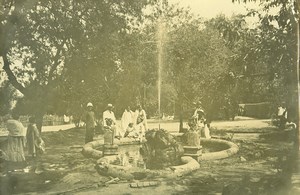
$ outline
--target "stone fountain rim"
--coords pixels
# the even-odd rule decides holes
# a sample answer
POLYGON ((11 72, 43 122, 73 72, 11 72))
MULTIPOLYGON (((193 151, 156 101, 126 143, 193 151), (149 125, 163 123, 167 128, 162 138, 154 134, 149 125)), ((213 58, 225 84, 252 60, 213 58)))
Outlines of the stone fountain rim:
MULTIPOLYGON (((228 147, 227 149, 215 152, 202 153, 202 154, 203 155, 198 157, 198 161, 215 160, 227 158, 235 154, 239 151, 239 147, 234 143, 226 140, 211 138, 210 139, 206 138, 200 138, 200 144, 201 142, 212 143, 217 143, 225 145, 228 147)), ((179 137, 183 135, 183 133, 170 133, 173 135, 179 137)))
MULTIPOLYGON (((185 156, 181 157, 181 161, 185 164, 177 166, 170 166, 169 168, 157 171, 158 170, 143 169, 135 167, 136 168, 130 168, 118 165, 113 165, 109 162, 111 162, 118 157, 116 155, 110 156, 103 156, 103 151, 95 149, 104 145, 104 140, 99 140, 93 141, 88 143, 83 146, 82 152, 84 156, 93 158, 97 159, 97 165, 104 164, 108 167, 112 168, 122 173, 126 172, 127 176, 128 174, 131 179, 135 177, 133 177, 132 173, 137 172, 148 173, 152 173, 158 176, 167 177, 175 177, 183 175, 191 172, 200 168, 199 161, 210 160, 214 160, 226 158, 233 155, 237 153, 239 149, 237 145, 231 142, 224 140, 210 138, 212 139, 200 138, 201 142, 212 143, 217 143, 226 145, 228 148, 225 150, 215 152, 205 153, 198 157, 198 161, 189 156, 185 156)), ((128 138, 121 140, 115 140, 115 144, 119 145, 140 144, 139 141, 128 138)), ((172 133, 172 135, 177 136, 182 136, 184 133, 172 133)))
MULTIPOLYGON (((95 148, 100 147, 104 145, 104 140, 98 140, 87 143, 83 146, 82 153, 84 156, 92 158, 97 159, 97 165, 102 164, 111 168, 114 168, 120 172, 127 172, 127 175, 132 173, 135 172, 152 173, 158 176, 169 177, 175 177, 192 172, 193 171, 200 168, 200 166, 199 162, 191 157, 187 156, 185 156, 181 157, 181 162, 182 160, 183 165, 173 166, 171 166, 168 168, 160 170, 154 170, 138 168, 137 167, 131 168, 126 167, 118 165, 112 165, 111 162, 115 160, 117 157, 117 155, 105 156, 103 156, 103 152, 95 149, 95 148)), ((136 140, 133 140, 128 138, 128 139, 119 140, 115 140, 115 144, 119 145, 140 144, 140 142, 136 140)), ((131 177, 133 178, 133 174, 131 177)))
MULTIPOLYGON (((211 139, 204 138, 200 138, 201 142, 212 143, 217 143, 226 145, 228 148, 225 150, 223 150, 215 152, 203 153, 198 159, 199 162, 203 160, 214 160, 226 158, 231 156, 235 154, 239 151, 239 147, 235 144, 232 142, 226 140, 218 139, 211 138, 211 139)), ((103 157, 103 152, 94 148, 100 147, 104 145, 104 140, 97 140, 88 143, 83 146, 82 153, 84 156, 96 159, 99 159, 103 157)), ((140 142, 134 139, 126 138, 128 139, 124 138, 121 140, 115 140, 115 144, 119 145, 140 144, 140 142)), ((182 133, 171 133, 172 135, 177 136, 181 136, 184 134, 182 133)))
POLYGON ((97 160, 97 166, 102 165, 107 166, 105 167, 114 169, 114 173, 119 172, 118 176, 119 175, 123 175, 122 174, 127 176, 127 179, 132 179, 134 178, 133 173, 144 173, 148 175, 150 174, 161 177, 165 177, 172 178, 184 175, 192 172, 200 168, 200 165, 197 160, 196 160, 189 156, 182 156, 181 159, 182 163, 184 163, 183 165, 173 166, 171 166, 167 168, 159 170, 144 169, 136 167, 127 167, 119 165, 115 165, 111 164, 111 162, 117 159, 117 155, 112 155, 110 156, 105 156, 97 160))

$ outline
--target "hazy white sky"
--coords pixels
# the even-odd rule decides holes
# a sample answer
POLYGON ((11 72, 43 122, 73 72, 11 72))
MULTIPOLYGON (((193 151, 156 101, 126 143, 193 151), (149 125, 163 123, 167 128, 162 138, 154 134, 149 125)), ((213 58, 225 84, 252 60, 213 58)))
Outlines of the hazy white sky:
POLYGON ((207 19, 212 18, 219 14, 224 14, 229 17, 233 14, 238 14, 242 13, 242 14, 246 13, 247 8, 258 8, 258 4, 252 3, 246 3, 248 4, 240 3, 232 3, 232 0, 168 0, 170 4, 171 3, 179 3, 180 6, 188 7, 189 6, 194 14, 197 14, 202 17, 207 19))

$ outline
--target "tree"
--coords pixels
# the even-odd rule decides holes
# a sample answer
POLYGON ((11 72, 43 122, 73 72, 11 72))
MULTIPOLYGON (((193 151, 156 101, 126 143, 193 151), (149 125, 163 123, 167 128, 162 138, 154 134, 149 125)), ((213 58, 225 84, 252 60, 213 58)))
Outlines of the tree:
POLYGON ((1 86, 0 87, 0 116, 4 116, 4 115, 8 114, 11 109, 13 105, 13 101, 16 100, 17 96, 16 91, 8 82, 3 82, 1 86))
MULTIPOLYGON (((83 77, 87 77, 93 69, 101 73, 104 66, 107 72, 111 71, 110 65, 115 62, 115 55, 111 52, 116 43, 111 44, 111 41, 129 29, 128 22, 128 18, 141 14, 141 10, 148 1, 120 1, 116 2, 108 1, 103 1, 99 2, 93 1, 62 0, 58 1, 37 1, 3 1, 1 5, 0 29, 2 37, 1 42, 2 47, 0 53, 4 62, 3 68, 7 74, 9 80, 13 85, 17 89, 23 94, 25 102, 33 102, 31 108, 25 110, 34 114, 39 118, 39 128, 41 128, 42 116, 47 112, 47 107, 55 102, 62 88, 60 85, 63 81, 67 81, 69 71, 81 65, 81 68, 88 67, 84 73, 83 77), (79 56, 79 60, 82 64, 72 64, 76 58, 76 54, 79 56), (17 60, 21 61, 22 65, 12 63, 17 60), (100 61, 100 66, 96 63, 100 61)), ((88 85, 85 89, 95 84, 93 78, 88 79, 84 82, 88 85)), ((103 80, 99 85, 106 86, 103 80)), ((100 78, 104 74, 99 74, 100 78)), ((92 74, 94 78, 97 76, 92 74)))

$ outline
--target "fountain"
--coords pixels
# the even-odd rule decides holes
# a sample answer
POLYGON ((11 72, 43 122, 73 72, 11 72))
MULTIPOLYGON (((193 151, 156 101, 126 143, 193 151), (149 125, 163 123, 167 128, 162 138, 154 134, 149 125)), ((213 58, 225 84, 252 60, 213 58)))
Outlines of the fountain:
POLYGON ((133 138, 114 139, 114 145, 118 145, 116 153, 112 154, 105 153, 106 148, 105 147, 104 140, 95 140, 84 145, 82 152, 84 156, 98 159, 95 167, 100 174, 115 177, 123 178, 128 180, 161 177, 173 178, 190 173, 200 168, 200 163, 203 161, 220 159, 229 157, 237 153, 238 149, 238 146, 231 142, 217 139, 205 139, 201 138, 201 146, 199 147, 200 144, 189 146, 183 146, 185 142, 185 135, 182 133, 173 133, 171 134, 162 129, 157 129, 153 130, 150 130, 146 135, 147 142, 141 142, 133 138))
POLYGON ((166 38, 166 30, 163 18, 163 4, 161 0, 159 5, 161 14, 158 20, 157 42, 158 56, 158 115, 159 113, 158 129, 154 129, 147 132, 145 136, 146 142, 131 138, 123 138, 119 140, 114 139, 114 131, 111 129, 106 132, 104 136, 104 140, 97 140, 84 145, 82 152, 85 156, 98 159, 95 167, 100 174, 127 179, 141 179, 155 177, 175 177, 192 172, 200 167, 201 160, 212 160, 226 158, 238 152, 238 147, 234 143, 223 140, 213 139, 201 139, 201 146, 198 132, 193 131, 194 126, 190 126, 190 130, 185 133, 170 133, 160 128, 161 96, 161 83, 162 81, 161 74, 163 62, 163 44, 166 38))

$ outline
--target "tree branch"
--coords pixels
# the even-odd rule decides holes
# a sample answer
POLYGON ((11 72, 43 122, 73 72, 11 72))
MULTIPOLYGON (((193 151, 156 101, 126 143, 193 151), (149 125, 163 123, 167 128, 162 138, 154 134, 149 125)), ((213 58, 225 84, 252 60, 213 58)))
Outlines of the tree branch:
POLYGON ((26 89, 22 84, 18 82, 16 77, 12 71, 10 67, 10 63, 7 58, 7 54, 5 52, 2 56, 4 64, 3 67, 3 69, 6 73, 8 77, 10 83, 24 95, 25 95, 26 91, 26 89))
POLYGON ((50 82, 50 79, 51 81, 54 74, 54 72, 59 64, 62 62, 60 61, 59 60, 60 54, 63 49, 63 47, 66 41, 66 40, 65 38, 59 46, 59 48, 58 48, 54 57, 54 61, 53 59, 54 62, 50 70, 49 75, 49 81, 47 82, 50 82))

